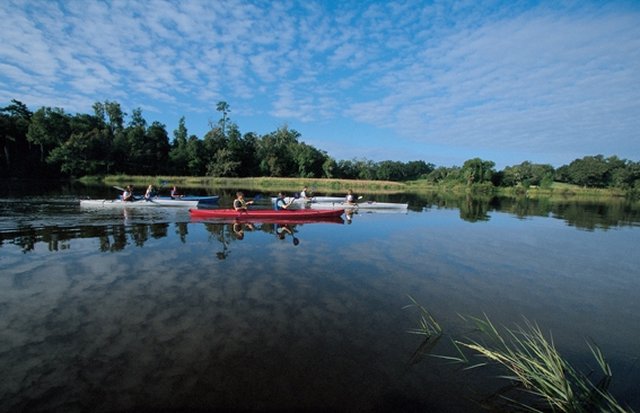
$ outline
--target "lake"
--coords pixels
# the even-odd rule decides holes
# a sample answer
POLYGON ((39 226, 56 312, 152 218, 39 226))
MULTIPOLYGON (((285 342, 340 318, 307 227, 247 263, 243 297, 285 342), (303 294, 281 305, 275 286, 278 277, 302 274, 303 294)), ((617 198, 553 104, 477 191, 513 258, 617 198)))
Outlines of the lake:
MULTIPOLYGON (((272 224, 237 225, 191 219, 185 208, 80 209, 79 198, 114 198, 118 193, 113 188, 66 185, 6 185, 1 191, 0 212, 0 411, 94 412, 195 411, 482 411, 493 402, 492 395, 508 382, 496 377, 506 372, 492 367, 469 369, 433 355, 456 355, 452 340, 473 335, 472 326, 460 316, 487 317, 497 325, 536 323, 575 369, 600 377, 588 343, 598 344, 614 371, 610 391, 623 404, 640 411, 640 253, 640 206, 624 200, 607 201, 482 199, 436 195, 363 196, 370 200, 410 203, 404 213, 357 213, 342 223, 308 223, 289 226, 291 234, 272 224), (409 296, 427 309, 442 327, 445 334, 427 354, 418 353, 424 338, 408 331, 417 327, 420 315, 409 296)), ((200 189, 197 194, 221 194, 220 206, 231 204, 232 191, 200 189)))

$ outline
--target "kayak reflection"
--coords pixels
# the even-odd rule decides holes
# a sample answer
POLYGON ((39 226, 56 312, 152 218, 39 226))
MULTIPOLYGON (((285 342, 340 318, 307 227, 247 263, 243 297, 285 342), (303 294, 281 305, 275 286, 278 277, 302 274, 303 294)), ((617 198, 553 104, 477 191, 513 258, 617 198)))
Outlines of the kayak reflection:
POLYGON ((299 244, 299 240, 294 234, 293 230, 289 224, 276 224, 275 232, 279 240, 284 240, 288 234, 292 237, 293 246, 297 246, 299 244))
POLYGON ((305 224, 279 223, 256 223, 236 221, 237 222, 204 222, 204 227, 212 236, 211 238, 216 239, 220 244, 221 249, 216 252, 216 257, 221 260, 227 259, 231 252, 231 246, 234 242, 243 241, 250 234, 256 235, 260 233, 264 233, 274 235, 276 239, 280 241, 284 240, 291 239, 293 246, 297 246, 301 243, 298 236, 300 229, 305 224))
MULTIPOLYGON (((279 240, 285 240, 288 235, 292 237, 293 245, 298 245, 300 241, 295 235, 294 232, 295 225, 287 224, 274 224, 262 224, 267 226, 267 232, 270 232, 273 226, 273 232, 279 240)), ((245 231, 251 232, 257 229, 262 231, 262 226, 257 227, 253 223, 243 222, 237 222, 232 225, 232 230, 237 240, 242 240, 245 236, 245 231)))
POLYGON ((233 232, 238 240, 242 240, 244 237, 245 229, 248 231, 252 231, 256 229, 252 223, 247 223, 237 222, 233 224, 232 228, 233 232))

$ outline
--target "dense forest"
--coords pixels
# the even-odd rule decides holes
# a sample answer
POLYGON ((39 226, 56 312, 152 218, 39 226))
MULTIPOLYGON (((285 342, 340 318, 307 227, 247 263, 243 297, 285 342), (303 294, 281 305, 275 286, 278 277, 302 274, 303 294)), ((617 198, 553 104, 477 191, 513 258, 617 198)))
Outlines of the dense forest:
POLYGON ((477 158, 466 160, 462 166, 439 167, 421 160, 408 162, 357 160, 335 160, 325 152, 303 142, 298 132, 285 126, 262 136, 252 132, 241 134, 238 126, 229 118, 230 108, 226 102, 218 102, 219 122, 210 124, 210 130, 201 138, 188 133, 183 116, 170 139, 165 125, 158 122, 147 123, 140 108, 133 110, 130 116, 123 112, 118 102, 95 102, 92 114, 68 114, 61 108, 42 107, 33 112, 22 102, 13 99, 10 105, 0 108, 0 176, 20 178, 46 177, 51 178, 69 178, 93 175, 112 175, 116 174, 232 177, 268 176, 275 177, 328 178, 402 181, 423 180, 435 184, 502 186, 533 186, 548 187, 555 181, 589 187, 640 190, 640 163, 611 156, 585 156, 557 169, 547 164, 537 164, 526 161, 497 172, 494 162, 477 158))

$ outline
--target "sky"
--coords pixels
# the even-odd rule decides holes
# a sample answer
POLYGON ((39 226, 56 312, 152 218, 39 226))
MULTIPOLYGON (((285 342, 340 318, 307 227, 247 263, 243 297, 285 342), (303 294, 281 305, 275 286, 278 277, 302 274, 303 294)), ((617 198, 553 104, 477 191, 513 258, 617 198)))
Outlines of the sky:
POLYGON ((182 116, 189 133, 201 138, 222 115, 215 108, 220 100, 229 103, 229 119, 237 124, 241 133, 268 134, 284 126, 300 132, 300 140, 328 153, 334 160, 409 161, 421 160, 439 166, 461 166, 466 160, 478 157, 495 162, 498 169, 528 161, 561 166, 581 157, 600 154, 640 162, 640 1, 421 1, 353 0, 333 1, 115 0, 0 0, 0 108, 17 99, 34 111, 43 106, 63 108, 67 113, 93 113, 94 102, 117 101, 128 115, 138 107, 149 124, 156 121, 164 124, 171 140, 182 116))

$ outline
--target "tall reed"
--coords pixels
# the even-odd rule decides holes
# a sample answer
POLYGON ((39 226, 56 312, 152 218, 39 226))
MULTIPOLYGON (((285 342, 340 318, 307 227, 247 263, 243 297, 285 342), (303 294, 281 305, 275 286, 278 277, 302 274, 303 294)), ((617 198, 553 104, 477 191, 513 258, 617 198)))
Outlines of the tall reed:
MULTIPOLYGON (((467 365, 466 370, 493 364, 506 369, 509 373, 501 377, 510 381, 512 385, 495 393, 509 411, 581 413, 592 412, 631 412, 619 404, 608 390, 612 375, 612 371, 601 350, 594 344, 588 343, 589 348, 602 374, 601 378, 596 384, 586 375, 573 368, 561 355, 556 348, 552 336, 548 339, 536 324, 524 319, 524 324, 509 328, 498 329, 485 314, 483 318, 469 317, 461 317, 466 322, 470 322, 480 334, 481 339, 472 339, 452 340, 459 355, 454 356, 436 355, 432 356, 467 365), (484 360, 471 365, 472 358, 465 354, 465 349, 470 350, 484 360), (523 392, 512 395, 513 390, 523 390, 523 392)), ((428 337, 419 347, 420 354, 413 354, 412 361, 424 354, 425 344, 431 352, 435 343, 432 338, 438 339, 442 334, 442 329, 429 311, 409 296, 412 303, 406 307, 417 307, 421 314, 417 328, 408 331, 428 337)))

